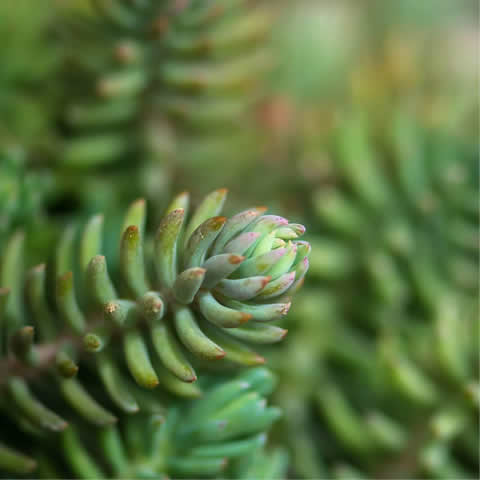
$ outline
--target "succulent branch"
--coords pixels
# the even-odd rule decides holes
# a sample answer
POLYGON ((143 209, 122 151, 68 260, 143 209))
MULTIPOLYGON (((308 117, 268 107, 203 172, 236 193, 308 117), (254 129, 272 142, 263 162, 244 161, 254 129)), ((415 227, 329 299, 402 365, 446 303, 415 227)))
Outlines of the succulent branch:
POLYGON ((199 475, 203 477, 214 477, 221 473, 224 478, 246 478, 253 474, 258 478, 275 478, 285 470, 285 454, 277 450, 271 457, 263 453, 267 431, 280 415, 279 409, 267 406, 265 397, 271 393, 276 382, 272 374, 264 368, 256 368, 227 379, 205 378, 204 385, 205 394, 200 400, 185 402, 171 406, 168 411, 149 414, 141 414, 130 418, 120 426, 113 425, 98 429, 86 429, 81 421, 71 425, 59 435, 46 438, 41 447, 36 447, 30 458, 0 446, 0 464, 12 473, 27 474, 37 469, 41 477, 69 478, 73 475, 77 478, 151 478, 168 477, 181 478, 199 475))
POLYGON ((297 239, 305 232, 304 227, 277 216, 265 214, 265 208, 250 209, 228 218, 220 216, 227 192, 222 188, 205 197, 188 220, 189 194, 183 193, 173 200, 151 242, 145 232, 146 203, 142 200, 135 201, 126 213, 119 244, 118 275, 112 280, 102 246, 102 215, 91 218, 77 237, 73 229, 67 229, 61 240, 51 265, 41 264, 28 271, 23 298, 23 233, 16 233, 10 240, 6 248, 0 276, 2 285, 2 357, 0 361, 0 386, 5 394, 4 410, 12 404, 19 420, 41 430, 64 431, 68 422, 38 399, 30 383, 47 382, 60 396, 65 404, 88 423, 103 427, 116 423, 116 416, 97 401, 84 385, 78 372, 84 365, 98 376, 110 403, 123 412, 132 413, 139 410, 156 411, 162 408, 157 399, 148 401, 122 372, 124 362, 137 386, 150 389, 160 385, 174 395, 190 398, 198 397, 203 392, 196 384, 195 357, 214 362, 224 358, 237 365, 251 366, 263 363, 264 359, 249 347, 249 343, 276 343, 285 336, 286 331, 269 323, 282 317, 288 312, 291 298, 302 282, 308 266, 309 243, 297 239))
POLYGON ((206 2, 195 0, 183 2, 167 1, 126 2, 122 0, 90 2, 92 7, 85 12, 68 12, 61 33, 65 46, 65 105, 63 154, 58 156, 58 167, 64 181, 72 191, 77 186, 69 181, 72 169, 78 175, 87 175, 94 167, 117 177, 117 185, 123 184, 125 191, 136 176, 144 191, 159 196, 158 185, 151 185, 149 179, 152 175, 168 177, 172 170, 185 172, 181 168, 188 163, 190 170, 239 151, 246 162, 248 151, 259 150, 250 139, 254 133, 251 121, 254 106, 261 94, 261 78, 271 64, 265 44, 272 16, 262 4, 254 5, 243 0, 206 2))
POLYGON ((419 122, 406 108, 397 107, 388 123, 381 126, 382 144, 374 134, 375 123, 364 112, 350 111, 326 142, 329 152, 326 185, 314 186, 310 192, 313 229, 318 231, 310 236, 312 246, 310 277, 315 280, 304 293, 293 317, 287 358, 296 358, 304 367, 277 359, 286 380, 277 399, 285 410, 295 469, 306 478, 324 476, 389 478, 394 477, 469 478, 478 466, 478 450, 473 439, 478 438, 478 403, 474 399, 478 387, 478 224, 478 164, 471 140, 441 128, 432 129, 419 122), (312 424, 325 431, 326 441, 317 440, 309 429, 312 424), (311 330, 318 328, 324 332, 325 341, 311 339, 311 330), (311 412, 304 408, 304 402, 312 406, 311 412))

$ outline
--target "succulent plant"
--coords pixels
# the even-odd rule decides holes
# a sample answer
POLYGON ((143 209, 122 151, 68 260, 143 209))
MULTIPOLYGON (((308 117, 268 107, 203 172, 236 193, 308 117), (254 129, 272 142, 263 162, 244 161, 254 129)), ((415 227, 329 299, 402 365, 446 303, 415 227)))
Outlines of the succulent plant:
POLYGON ((293 460, 288 476, 310 478, 475 478, 479 477, 478 254, 478 108, 471 94, 478 76, 471 58, 476 46, 476 2, 469 0, 294 2, 235 0, 19 0, 0 2, 0 345, 0 478, 281 478, 286 476, 288 456, 293 460), (257 206, 233 216, 221 216, 227 190, 213 191, 189 214, 189 194, 179 194, 160 217, 172 191, 190 190, 194 195, 219 183, 230 186, 230 212, 252 197, 312 227, 308 243, 300 239, 305 229, 257 206), (274 12, 282 15, 271 46, 269 37, 274 12), (297 294, 310 263, 311 282, 297 294), (282 409, 266 405, 269 394, 282 409), (275 376, 260 365, 267 360, 275 376))
MULTIPOLYGON (((270 64, 264 45, 270 23, 268 11, 261 5, 254 6, 244 1, 223 0, 206 2, 196 0, 184 2, 150 0, 137 2, 107 1, 88 2, 91 8, 66 10, 59 29, 63 37, 65 67, 63 89, 65 107, 62 111, 62 125, 63 147, 57 156, 57 168, 64 190, 73 193, 88 205, 92 200, 85 192, 81 178, 88 182, 96 182, 104 198, 118 190, 122 198, 128 198, 134 181, 148 198, 162 204, 172 176, 178 185, 193 184, 192 178, 201 179, 204 188, 213 188, 218 180, 227 181, 226 173, 214 179, 204 173, 223 156, 241 152, 242 161, 234 163, 241 169, 259 146, 252 139, 255 133, 252 121, 253 108, 260 95, 260 80, 270 64), (113 182, 116 186, 114 192, 106 186, 113 182)), ((105 205, 119 203, 116 199, 105 198, 105 205)))
POLYGON ((2 467, 13 473, 28 474, 35 470, 40 478, 164 478, 216 477, 221 473, 223 478, 248 478, 253 471, 256 478, 277 478, 285 469, 285 454, 279 451, 267 456, 263 452, 270 426, 281 415, 278 408, 267 406, 265 397, 270 394, 276 383, 274 377, 267 369, 262 367, 245 371, 232 378, 206 377, 203 382, 204 395, 200 400, 173 404, 163 411, 149 414, 141 414, 122 420, 120 424, 101 428, 87 429, 80 421, 72 424, 60 434, 47 437, 30 452, 31 457, 26 457, 0 446, 0 460, 2 467))
POLYGON ((218 216, 225 200, 226 189, 213 191, 200 203, 187 223, 188 194, 184 193, 174 198, 151 243, 145 235, 145 202, 140 200, 132 204, 125 217, 119 252, 117 281, 112 282, 107 269, 106 257, 102 255, 102 216, 95 216, 89 221, 77 240, 74 228, 68 229, 60 242, 52 266, 38 265, 29 271, 23 300, 23 234, 19 232, 12 236, 5 250, 0 277, 3 312, 2 319, 2 357, 0 361, 0 381, 5 393, 1 406, 3 413, 11 414, 18 425, 27 424, 37 430, 62 431, 67 428, 65 404, 86 422, 101 427, 112 425, 116 420, 114 413, 102 405, 90 391, 78 370, 84 366, 98 376, 110 403, 125 413, 159 410, 158 399, 152 400, 140 389, 122 375, 121 364, 123 360, 137 385, 151 389, 159 384, 176 396, 195 398, 201 395, 201 389, 193 383, 198 378, 189 355, 210 361, 225 358, 234 363, 246 366, 262 364, 265 360, 243 343, 270 343, 280 341, 286 333, 284 329, 265 323, 283 317, 288 311, 291 297, 302 283, 308 264, 309 244, 296 239, 304 232, 304 227, 277 216, 265 215, 265 208, 249 209, 230 218, 218 216), (51 387, 63 402, 57 414, 36 397, 51 398, 51 387), (38 346, 33 343, 34 336, 39 338, 38 346))
POLYGON ((379 478, 427 476, 433 478, 471 478, 478 474, 478 344, 478 305, 476 298, 478 287, 478 165, 473 145, 468 137, 455 135, 451 130, 427 128, 404 108, 397 108, 376 139, 369 134, 370 123, 365 113, 349 112, 331 138, 327 155, 319 153, 317 160, 329 159, 328 173, 310 195, 314 234, 309 239, 314 249, 310 259, 312 281, 289 319, 292 335, 286 349, 272 364, 283 365, 281 389, 277 401, 285 410, 286 426, 296 472, 304 477, 379 478), (315 329, 323 333, 315 339, 311 332, 315 329))

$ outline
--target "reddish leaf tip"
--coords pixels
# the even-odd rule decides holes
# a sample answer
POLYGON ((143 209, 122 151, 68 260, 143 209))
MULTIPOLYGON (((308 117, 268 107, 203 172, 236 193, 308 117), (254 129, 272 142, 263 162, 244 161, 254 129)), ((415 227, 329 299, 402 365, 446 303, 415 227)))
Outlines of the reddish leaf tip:
POLYGON ((240 319, 240 323, 243 324, 247 322, 251 319, 253 315, 248 313, 240 312, 241 315, 240 319))
POLYGON ((246 257, 240 255, 232 254, 229 258, 229 262, 234 265, 238 264, 245 260, 246 257))
POLYGON ((272 277, 271 276, 267 276, 263 278, 261 284, 262 288, 263 288, 271 281, 272 277))
POLYGON ((126 232, 131 233, 135 233, 139 231, 138 226, 134 225, 131 225, 126 228, 126 232))
POLYGON ((225 357, 226 353, 223 349, 219 349, 219 353, 215 356, 215 359, 221 359, 225 357))
POLYGON ((258 206, 254 208, 261 213, 263 213, 267 211, 268 209, 268 207, 261 205, 263 206, 258 206))
POLYGON ((58 277, 62 280, 69 280, 73 278, 73 273, 72 271, 68 271, 58 277))

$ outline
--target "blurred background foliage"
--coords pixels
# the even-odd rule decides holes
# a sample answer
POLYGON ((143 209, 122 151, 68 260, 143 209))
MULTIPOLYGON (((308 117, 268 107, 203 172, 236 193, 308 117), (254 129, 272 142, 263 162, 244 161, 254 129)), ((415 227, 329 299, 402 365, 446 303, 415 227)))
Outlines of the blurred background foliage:
POLYGON ((208 2, 191 10, 188 2, 130 2, 150 5, 135 18, 107 8, 105 1, 59 0, 0 2, 0 245, 20 225, 29 232, 32 261, 43 258, 61 225, 102 210, 117 228, 127 203, 140 196, 147 196, 155 223, 171 193, 189 189, 195 199, 214 188, 228 186, 232 199, 229 208, 262 203, 306 225, 312 246, 309 277, 285 325, 290 331, 285 343, 265 352, 280 381, 274 400, 285 412, 273 439, 290 450, 290 478, 478 478, 479 447, 478 294, 478 2, 474 0, 319 0, 246 2, 208 2), (211 18, 202 14, 217 3, 226 8, 211 18))

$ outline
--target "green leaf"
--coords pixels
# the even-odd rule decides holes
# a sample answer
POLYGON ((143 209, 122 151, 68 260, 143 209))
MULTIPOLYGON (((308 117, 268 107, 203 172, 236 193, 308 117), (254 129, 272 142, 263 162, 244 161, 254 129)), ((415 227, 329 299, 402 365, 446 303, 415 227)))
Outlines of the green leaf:
POLYGON ((73 282, 73 275, 71 271, 57 278, 56 287, 56 304, 63 321, 77 334, 82 334, 85 329, 85 318, 78 304, 75 294, 75 290, 73 282))
POLYGON ((182 273, 177 276, 172 290, 177 301, 183 304, 190 304, 199 290, 204 280, 206 271, 204 268, 194 267, 183 271, 182 273))
POLYGON ((134 397, 130 392, 129 388, 125 384, 119 372, 115 362, 108 353, 103 353, 97 357, 97 364, 98 372, 105 388, 110 397, 117 407, 128 413, 133 413, 138 411, 139 407, 134 397))
POLYGON ((175 337, 174 333, 169 325, 163 323, 152 326, 151 332, 152 340, 154 346, 157 354, 162 361, 166 368, 178 378, 183 381, 188 382, 194 382, 197 378, 195 372, 184 354, 180 345, 175 337))
POLYGON ((135 225, 131 225, 124 231, 121 242, 120 251, 120 267, 123 279, 130 295, 134 298, 140 297, 149 290, 145 271, 143 251, 143 241, 139 227, 135 225))
POLYGON ((189 241, 190 238, 195 229, 201 224, 210 218, 217 216, 222 210, 226 197, 228 191, 225 189, 219 189, 207 195, 195 210, 185 231, 185 242, 189 241))
POLYGON ((234 337, 244 341, 259 344, 269 344, 279 342, 284 338, 288 331, 288 330, 278 327, 272 325, 262 324, 251 322, 252 323, 228 330, 228 334, 234 337))
POLYGON ((32 472, 36 469, 37 465, 35 460, 25 455, 0 444, 0 470, 1 470, 19 475, 24 475, 28 474, 32 472))
POLYGON ((82 416, 86 420, 98 426, 105 426, 110 425, 116 422, 116 417, 102 407, 84 388, 77 379, 72 378, 70 379, 64 379, 60 380, 60 390, 64 398, 70 406, 82 416))
POLYGON ((235 328, 249 321, 252 317, 251 313, 241 311, 241 309, 235 309, 229 308, 219 303, 209 291, 201 291, 198 296, 199 306, 201 312, 207 320, 218 326, 226 328, 235 328))
POLYGON ((142 387, 151 389, 157 386, 159 382, 157 375, 151 363, 147 347, 141 335, 138 331, 133 330, 126 332, 124 339, 124 351, 127 365, 136 382, 142 387))
POLYGON ((231 275, 234 271, 238 269, 241 264, 245 259, 245 257, 229 253, 227 254, 222 254, 211 257, 203 263, 203 267, 206 271, 205 279, 203 285, 206 288, 212 288, 221 280, 231 275))
POLYGON ((217 360, 223 358, 225 354, 224 350, 213 342, 201 331, 195 318, 189 308, 185 307, 176 308, 174 321, 175 323, 175 328, 180 339, 187 349, 199 357, 211 360, 217 360))
POLYGON ((216 285, 215 290, 219 292, 226 297, 238 300, 249 300, 257 296, 271 280, 271 276, 255 276, 239 279, 226 279, 222 280, 216 285))
POLYGON ((4 250, 0 267, 0 283, 3 288, 8 288, 10 293, 6 297, 6 304, 4 312, 4 316, 6 320, 7 332, 12 329, 20 325, 23 317, 24 310, 22 298, 24 254, 24 236, 23 232, 16 232, 9 240, 4 250))
POLYGON ((103 308, 109 302, 117 298, 116 290, 111 281, 107 269, 105 256, 97 255, 89 263, 87 271, 87 283, 89 287, 91 302, 93 307, 98 308, 103 308))
POLYGON ((207 251, 217 237, 226 221, 226 217, 212 217, 205 221, 197 227, 189 238, 185 248, 184 257, 184 262, 185 268, 197 267, 203 264, 207 251))
POLYGON ((220 296, 219 295, 219 300, 232 310, 245 313, 253 320, 260 322, 267 322, 279 319, 287 314, 290 308, 291 304, 290 302, 286 303, 264 304, 252 304, 246 303, 220 296))
MULTIPOLYGON (((235 215, 227 220, 222 231, 216 240, 212 250, 212 256, 222 253, 228 253, 228 252, 241 254, 243 252, 232 250, 226 250, 225 247, 229 243, 244 230, 255 220, 266 211, 266 207, 258 207, 258 208, 246 210, 235 215)), ((249 237, 250 242, 256 237, 258 238, 259 234, 252 236, 251 231, 249 237)))
POLYGON ((47 408, 32 395, 26 383, 23 379, 17 377, 13 377, 8 380, 7 388, 12 400, 26 418, 35 425, 53 431, 63 431, 68 425, 64 420, 47 408))
POLYGON ((56 328, 54 322, 54 318, 47 304, 46 297, 46 267, 44 263, 31 269, 27 275, 26 296, 29 309, 33 317, 37 322, 37 326, 42 340, 45 341, 45 340, 55 338, 56 328))
POLYGON ((155 237, 155 262, 157 274, 160 281, 161 285, 170 289, 173 285, 177 275, 177 264, 178 260, 177 253, 177 246, 178 240, 186 212, 182 209, 175 209, 166 215, 160 224, 155 237))

